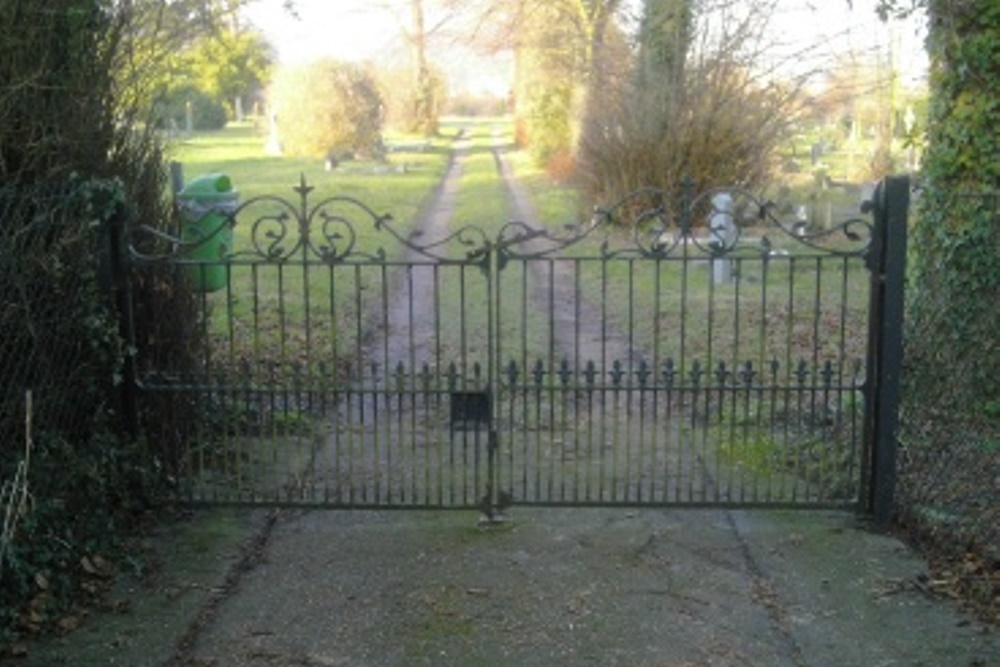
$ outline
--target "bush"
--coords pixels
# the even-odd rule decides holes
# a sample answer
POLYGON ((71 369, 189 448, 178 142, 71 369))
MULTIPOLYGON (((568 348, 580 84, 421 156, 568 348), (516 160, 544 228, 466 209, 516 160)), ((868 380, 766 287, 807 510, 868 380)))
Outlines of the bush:
POLYGON ((227 112, 224 104, 192 84, 186 84, 170 91, 161 102, 157 110, 161 127, 173 129, 186 129, 187 108, 189 104, 191 108, 192 129, 201 131, 222 129, 227 123, 227 112))
POLYGON ((647 62, 640 59, 632 71, 611 72, 602 79, 604 87, 588 96, 577 149, 577 170, 579 181, 591 203, 600 205, 620 199, 635 189, 651 186, 673 191, 690 179, 696 192, 717 186, 737 185, 759 190, 768 184, 777 165, 777 155, 798 112, 800 82, 778 83, 768 72, 774 72, 774 63, 759 63, 773 36, 768 21, 773 4, 757 1, 748 4, 712 3, 699 5, 689 38, 667 42, 652 40, 647 46, 658 55, 647 62), (680 55, 664 58, 660 50, 669 47, 680 49, 680 55))
POLYGON ((715 186, 739 185, 749 188, 760 188, 767 184, 775 167, 775 157, 784 140, 793 98, 790 92, 777 86, 758 86, 749 74, 728 59, 718 58, 688 73, 683 93, 676 98, 673 109, 652 133, 649 128, 649 111, 640 107, 641 96, 629 94, 603 97, 606 108, 582 135, 578 151, 578 176, 588 198, 595 203, 614 201, 641 187, 652 186, 674 189, 689 178, 697 192, 715 186), (617 97, 617 107, 609 101, 617 97))
POLYGON ((571 143, 571 111, 573 91, 571 85, 563 85, 550 88, 531 99, 531 105, 524 120, 524 135, 522 139, 528 145, 530 154, 536 164, 547 165, 556 155, 565 154, 571 143))
MULTIPOLYGON (((37 632, 78 602, 85 583, 84 558, 112 558, 123 534, 145 508, 157 500, 162 457, 130 438, 121 425, 120 384, 126 352, 109 279, 109 232, 112 221, 167 229, 172 222, 162 150, 146 98, 150 82, 134 69, 135 44, 128 41, 145 34, 126 4, 93 0, 52 0, 44 5, 0 2, 0 229, 0 375, 5 381, 0 401, 0 479, 4 509, 17 506, 9 489, 28 490, 31 498, 17 515, 17 531, 3 531, 0 588, 0 660, 6 643, 21 632, 37 632), (26 390, 32 390, 34 450, 26 463, 26 390)), ((183 338, 175 330, 192 295, 137 281, 133 286, 136 323, 156 308, 171 308, 172 317, 161 319, 158 345, 183 338)), ((165 420, 148 410, 149 424, 165 420)))
POLYGON ((382 100, 375 79, 360 66, 327 59, 309 65, 286 69, 279 72, 270 91, 270 98, 277 117, 280 138, 285 152, 291 156, 320 158, 348 155, 379 156, 382 144, 382 100))

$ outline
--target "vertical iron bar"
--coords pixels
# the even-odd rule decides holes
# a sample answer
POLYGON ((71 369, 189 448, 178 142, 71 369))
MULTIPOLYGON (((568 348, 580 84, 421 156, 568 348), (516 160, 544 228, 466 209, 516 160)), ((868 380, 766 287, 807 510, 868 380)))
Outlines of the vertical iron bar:
POLYGON ((842 438, 847 437, 846 446, 848 450, 846 478, 852 486, 856 483, 855 466, 858 451, 857 443, 853 437, 846 436, 850 432, 845 422, 845 393, 848 389, 845 380, 845 370, 849 362, 847 348, 847 322, 849 315, 849 302, 851 298, 851 293, 849 287, 850 258, 844 256, 841 271, 842 279, 840 299, 840 329, 836 378, 836 404, 833 417, 836 421, 835 428, 840 433, 842 438))
MULTIPOLYGON (((821 341, 820 324, 822 320, 822 292, 824 257, 816 257, 816 264, 813 327, 813 344, 812 357, 813 379, 809 408, 810 416, 809 433, 812 438, 815 434, 818 408, 817 403, 818 386, 817 382, 820 372, 821 361, 820 356, 821 341)), ((824 466, 828 455, 826 447, 821 451, 817 464, 821 471, 824 466)))
POLYGON ((554 495, 556 463, 555 457, 556 409, 556 376, 557 366, 556 358, 557 346, 557 325, 555 319, 555 268, 554 261, 551 257, 547 259, 548 269, 548 340, 548 361, 547 365, 549 369, 547 398, 548 407, 547 441, 550 454, 548 464, 547 489, 546 500, 552 501, 554 495))
MULTIPOLYGON (((382 374, 381 382, 382 396, 382 420, 376 419, 375 429, 376 433, 376 465, 375 494, 377 504, 392 503, 392 478, 393 470, 392 445, 393 441, 392 428, 392 403, 390 391, 394 385, 393 378, 394 365, 389 350, 390 339, 396 333, 390 330, 390 300, 388 267, 384 261, 380 265, 380 289, 382 322, 382 374), (384 441, 377 435, 381 424, 384 436, 384 441), (381 497, 383 477, 384 479, 385 498, 381 497), (382 461, 383 451, 386 460, 382 461)), ((377 386, 374 394, 378 400, 379 393, 377 386)))
MULTIPOLYGON (((788 288, 787 317, 785 330, 784 378, 783 382, 785 389, 783 396, 783 405, 785 416, 783 420, 782 437, 782 451, 793 451, 790 447, 790 431, 792 415, 791 407, 792 397, 794 324, 795 316, 795 303, 794 299, 795 285, 794 279, 796 268, 796 258, 793 256, 788 258, 788 288)), ((794 472, 792 479, 791 501, 796 503, 799 485, 798 472, 798 460, 793 463, 794 472)))
MULTIPOLYGON (((600 357, 597 378, 597 383, 600 387, 599 400, 599 421, 598 454, 599 458, 598 483, 598 499, 603 502, 605 498, 606 453, 609 447, 609 438, 607 430, 607 382, 608 372, 607 347, 609 314, 608 309, 608 259, 603 257, 600 262, 601 282, 601 328, 600 357)), ((613 458, 615 454, 613 447, 610 451, 613 458)))
MULTIPOLYGON (((765 438, 762 427, 765 403, 764 392, 764 373, 768 363, 767 355, 768 327, 768 287, 770 276, 770 254, 764 254, 761 259, 761 293, 760 326, 758 349, 756 354, 758 373, 760 380, 760 387, 757 395, 755 429, 755 437, 760 438, 765 438)), ((778 475, 768 475, 767 480, 766 498, 768 502, 773 501, 773 481, 778 475)), ((773 450, 775 444, 771 438, 767 438, 773 450)))
MULTIPOLYGON (((776 430, 779 362, 775 359, 770 362, 770 401, 768 439, 777 445, 778 434, 776 430)), ((785 489, 786 486, 784 468, 788 463, 783 457, 779 462, 781 473, 778 477, 778 500, 783 502, 789 499, 785 489)), ((768 500, 772 500, 773 486, 769 483, 768 500)), ((783 453, 787 451, 787 447, 783 447, 779 450, 783 453)), ((761 366, 762 374, 765 366, 761 366)), ((763 429, 760 435, 764 435, 763 429)))
POLYGON ((529 496, 528 492, 529 484, 529 472, 531 457, 529 446, 528 428, 530 419, 529 400, 530 394, 529 381, 528 322, 528 310, 530 301, 528 281, 529 270, 528 259, 524 258, 520 261, 521 271, 521 279, 520 302, 521 307, 520 320, 521 345, 520 362, 520 367, 524 385, 522 411, 522 431, 521 435, 522 445, 521 498, 527 502, 529 496))
POLYGON ((572 399, 571 403, 573 424, 572 433, 574 458, 573 491, 573 501, 579 501, 580 479, 580 462, 582 458, 581 419, 580 405, 582 397, 580 393, 581 347, 581 308, 582 292, 581 261, 578 257, 573 259, 574 272, 574 335, 572 375, 572 399))
MULTIPOLYGON (((416 490, 417 468, 416 464, 417 452, 416 427, 415 416, 416 412, 417 370, 414 299, 413 270, 412 266, 407 273, 409 298, 408 305, 408 368, 405 369, 404 376, 409 378, 408 387, 410 398, 410 403, 408 407, 410 415, 409 432, 409 438, 403 438, 404 429, 403 425, 404 403, 401 396, 399 405, 400 419, 399 435, 401 454, 408 450, 404 440, 409 439, 409 454, 410 500, 411 504, 416 504, 416 490)), ((405 496, 405 479, 406 473, 404 469, 403 492, 405 496)), ((419 267, 420 271, 427 267, 419 267)), ((421 335, 428 335, 425 331, 421 335)))
POLYGON ((666 468, 662 478, 657 479, 659 470, 658 458, 661 454, 666 459, 668 452, 667 441, 660 432, 659 405, 660 394, 659 390, 660 348, 660 338, 659 327, 662 293, 661 257, 657 255, 652 266, 654 273, 654 306, 652 313, 651 329, 653 338, 652 367, 651 379, 653 384, 652 394, 651 439, 652 454, 650 472, 653 479, 650 495, 651 502, 655 502, 657 495, 664 499, 666 495, 667 481, 666 468), (657 494, 656 489, 658 480, 661 485, 663 493, 657 494))
POLYGON ((500 248, 492 244, 489 259, 487 287, 487 298, 489 305, 487 309, 488 340, 487 347, 487 374, 486 389, 489 401, 489 420, 487 426, 487 456, 486 487, 491 514, 497 510, 499 503, 499 434, 497 429, 499 421, 500 370, 501 340, 500 314, 501 310, 501 295, 499 275, 500 269, 500 248))
MULTIPOLYGON (((252 355, 248 372, 252 384, 255 388, 254 396, 259 413, 255 447, 260 451, 265 451, 263 441, 266 436, 265 427, 267 418, 266 411, 266 379, 263 374, 261 348, 262 348, 260 319, 261 313, 259 291, 260 281, 259 264, 253 261, 250 265, 250 276, 252 300, 252 355)), ((254 482, 255 494, 263 490, 260 478, 264 471, 259 471, 254 476, 254 482)))
POLYGON ((354 341, 354 357, 357 365, 356 370, 358 378, 358 389, 362 393, 359 402, 359 424, 363 425, 365 421, 365 414, 363 397, 365 372, 364 361, 364 337, 363 333, 364 319, 364 313, 362 295, 363 277, 361 264, 354 264, 354 320, 355 324, 354 341))
MULTIPOLYGON (((633 352, 635 348, 635 276, 636 264, 634 258, 627 261, 628 271, 628 338, 627 350, 629 356, 621 361, 625 367, 625 404, 624 408, 625 430, 624 438, 625 442, 625 475, 624 479, 625 501, 629 503, 632 490, 633 436, 632 432, 633 388, 632 380, 633 352)), ((615 407, 620 411, 622 407, 620 404, 615 407)))
MULTIPOLYGON (((433 308, 434 344, 434 356, 432 361, 434 370, 435 388, 439 391, 442 387, 441 378, 442 378, 441 371, 444 364, 442 357, 442 335, 441 302, 440 265, 437 263, 433 263, 433 280, 434 302, 433 308)), ((441 405, 441 392, 437 394, 436 408, 440 409, 441 405)))
MULTIPOLYGON (((329 334, 330 356, 328 370, 323 373, 324 383, 322 419, 333 421, 332 425, 327 424, 329 430, 324 437, 325 444, 332 445, 333 469, 333 482, 338 492, 342 483, 341 468, 341 429, 338 423, 338 416, 342 407, 337 399, 339 384, 338 374, 340 367, 338 356, 339 323, 337 317, 336 294, 337 290, 334 263, 327 264, 329 334)), ((326 502, 330 502, 331 481, 328 477, 325 484, 326 502)))
POLYGON ((314 410, 312 385, 313 369, 315 361, 313 351, 313 330, 312 303, 310 277, 309 244, 309 219, 304 217, 300 228, 302 251, 301 249, 302 277, 303 321, 305 337, 305 357, 304 361, 305 371, 304 378, 306 393, 305 405, 300 403, 296 408, 300 415, 305 410, 314 410))
POLYGON ((747 500, 748 474, 752 480, 756 477, 755 466, 757 453, 749 450, 750 443, 746 437, 746 424, 749 417, 746 413, 741 420, 737 418, 740 392, 749 392, 749 388, 743 385, 740 370, 741 365, 750 358, 750 350, 743 347, 751 348, 752 340, 752 311, 746 314, 748 320, 745 324, 740 320, 744 313, 740 306, 744 291, 744 285, 747 285, 746 291, 752 291, 752 285, 744 280, 746 273, 743 257, 730 260, 734 275, 732 279, 735 296, 736 319, 731 374, 732 381, 730 389, 732 396, 729 419, 733 422, 729 428, 734 440, 737 436, 737 421, 742 421, 743 425, 740 429, 740 448, 752 463, 739 467, 739 493, 740 503, 747 500))

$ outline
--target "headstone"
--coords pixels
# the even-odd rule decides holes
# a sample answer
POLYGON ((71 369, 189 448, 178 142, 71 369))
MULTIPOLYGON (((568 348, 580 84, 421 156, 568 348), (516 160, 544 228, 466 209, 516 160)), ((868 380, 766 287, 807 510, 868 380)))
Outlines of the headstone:
POLYGON ((810 150, 810 157, 812 166, 815 167, 820 163, 820 160, 823 154, 823 147, 822 143, 817 142, 812 144, 810 150))
POLYGON ((264 150, 270 155, 275 155, 280 156, 283 152, 278 132, 278 121, 277 114, 272 111, 269 115, 269 137, 264 150))
MULTIPOLYGON (((712 201, 713 211, 709 219, 710 245, 713 249, 721 253, 725 253, 735 241, 737 233, 734 216, 734 203, 732 195, 726 191, 713 196, 712 201)), ((732 261, 724 257, 713 257, 711 261, 713 280, 714 284, 726 284, 732 281, 732 261)))

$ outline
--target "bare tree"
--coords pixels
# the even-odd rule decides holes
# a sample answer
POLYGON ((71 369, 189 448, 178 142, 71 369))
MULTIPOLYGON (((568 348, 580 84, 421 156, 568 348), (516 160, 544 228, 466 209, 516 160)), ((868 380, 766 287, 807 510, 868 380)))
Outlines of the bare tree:
POLYGON ((690 178, 697 187, 737 184, 760 188, 768 183, 776 153, 794 116, 802 79, 789 78, 774 62, 764 58, 772 41, 767 28, 777 0, 754 0, 749 5, 726 0, 698 3, 698 12, 692 12, 692 4, 659 0, 646 3, 636 76, 609 82, 616 88, 602 97, 603 104, 591 108, 592 117, 577 147, 578 176, 589 198, 597 204, 613 200, 636 188, 652 185, 673 188, 690 178))
POLYGON ((449 23, 457 20, 461 12, 452 0, 442 0, 436 3, 425 0, 384 0, 370 4, 370 9, 394 18, 410 53, 412 79, 406 123, 410 129, 428 135, 436 134, 439 126, 439 111, 442 104, 442 88, 434 73, 430 57, 432 42, 441 37, 449 23))
POLYGON ((639 104, 643 111, 640 117, 644 122, 643 130, 653 137, 661 137, 667 129, 666 119, 673 115, 673 105, 678 103, 684 91, 684 79, 686 60, 693 36, 694 22, 694 0, 645 0, 638 38, 638 61, 636 65, 636 91, 641 98, 639 104))

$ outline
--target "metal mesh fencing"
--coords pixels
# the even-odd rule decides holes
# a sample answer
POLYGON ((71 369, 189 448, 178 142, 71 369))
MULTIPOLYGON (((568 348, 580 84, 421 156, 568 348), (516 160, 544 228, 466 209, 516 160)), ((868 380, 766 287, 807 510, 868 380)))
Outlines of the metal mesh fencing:
MULTIPOLYGON (((86 220, 86 202, 72 193, 57 188, 0 188, 0 375, 3 379, 3 392, 0 398, 0 438, 6 443, 22 442, 26 391, 31 390, 34 396, 34 422, 39 432, 55 432, 79 437, 87 435, 93 426, 97 385, 105 375, 114 332, 112 316, 103 306, 95 257, 95 237, 86 220)), ((4 455, 2 473, 6 473, 12 460, 4 455)), ((8 446, 5 452, 17 452, 20 448, 8 446)))

